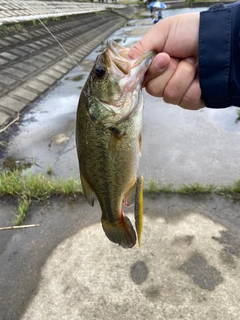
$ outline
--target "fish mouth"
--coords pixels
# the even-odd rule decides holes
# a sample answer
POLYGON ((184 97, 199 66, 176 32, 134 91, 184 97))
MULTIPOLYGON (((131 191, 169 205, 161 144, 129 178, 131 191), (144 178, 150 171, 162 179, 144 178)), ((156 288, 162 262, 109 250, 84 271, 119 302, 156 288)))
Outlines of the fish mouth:
POLYGON ((119 71, 126 75, 129 74, 129 73, 131 69, 131 63, 127 58, 129 49, 126 48, 119 45, 113 40, 109 40, 107 43, 106 50, 107 55, 108 55, 111 62, 116 66, 119 71))
POLYGON ((121 59, 121 58, 125 58, 123 59, 127 60, 129 49, 126 48, 121 46, 112 39, 110 39, 109 41, 108 39, 107 45, 114 55, 121 59))
POLYGON ((105 100, 101 100, 101 104, 107 109, 112 111, 116 115, 118 119, 115 119, 115 123, 119 124, 132 116, 143 104, 139 102, 141 98, 140 93, 144 76, 156 53, 152 51, 142 55, 137 59, 133 60, 128 55, 129 49, 118 44, 113 40, 109 40, 106 45, 106 48, 104 53, 104 60, 109 69, 110 78, 115 84, 115 89, 117 92, 116 96, 109 102, 109 97, 105 100))
MULTIPOLYGON (((129 58, 128 55, 129 49, 121 46, 112 39, 108 40, 106 52, 111 60, 119 70, 121 72, 126 75, 129 74, 133 73, 137 75, 135 71, 133 72, 131 71, 138 68, 140 71, 142 77, 150 65, 153 59, 156 54, 155 52, 151 51, 145 53, 138 58, 134 60, 129 58)), ((138 79, 139 81, 139 76, 138 79)))

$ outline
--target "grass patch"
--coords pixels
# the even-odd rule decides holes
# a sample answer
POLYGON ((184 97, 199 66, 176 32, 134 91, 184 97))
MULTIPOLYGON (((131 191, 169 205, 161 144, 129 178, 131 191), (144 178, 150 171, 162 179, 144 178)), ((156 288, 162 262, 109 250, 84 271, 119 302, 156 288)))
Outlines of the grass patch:
POLYGON ((173 184, 161 185, 156 182, 157 181, 151 180, 150 179, 148 186, 148 188, 144 189, 145 192, 150 193, 156 194, 159 193, 173 193, 173 184))
MULTIPOLYGON (((31 171, 26 174, 22 174, 22 171, 17 169, 12 171, 4 170, 0 171, 0 196, 11 196, 17 198, 18 202, 17 213, 15 224, 20 225, 28 212, 29 208, 34 201, 45 201, 51 197, 51 196, 60 195, 64 196, 75 195, 82 193, 81 185, 80 182, 75 181, 73 177, 66 179, 58 179, 52 175, 52 168, 48 167, 45 176, 42 172, 34 175, 31 171)), ((182 194, 186 195, 201 194, 217 194, 221 196, 233 197, 240 194, 240 179, 231 185, 225 185, 218 187, 213 184, 208 185, 204 185, 197 183, 187 185, 186 183, 176 188, 173 184, 160 184, 153 180, 151 180, 145 188, 144 191, 149 194, 182 194)))
MULTIPOLYGON (((13 32, 21 32, 29 28, 29 26, 32 27, 40 26, 41 24, 42 23, 38 20, 40 19, 31 19, 33 20, 26 21, 19 23, 4 24, 0 25, 0 35, 6 35, 13 32)), ((40 20, 46 25, 57 23, 62 20, 66 20, 69 19, 69 16, 67 15, 64 16, 54 17, 49 17, 41 19, 40 20)))
POLYGON ((31 200, 27 197, 24 196, 19 202, 18 207, 18 213, 16 217, 15 223, 14 224, 18 226, 19 225, 21 224, 25 217, 29 209, 30 203, 31 205, 31 200))
POLYGON ((240 194, 240 180, 236 181, 233 185, 223 185, 219 187, 215 186, 217 185, 211 184, 203 185, 199 183, 188 184, 183 184, 178 187, 174 187, 174 185, 173 184, 169 184, 165 185, 164 184, 160 184, 153 180, 150 180, 147 187, 144 190, 144 192, 152 194, 161 194, 159 193, 168 194, 184 194, 188 195, 197 194, 216 194, 225 196, 230 197, 234 195, 240 194))
POLYGON ((237 109, 236 112, 238 116, 236 120, 235 121, 236 124, 240 119, 240 109, 237 109))
POLYGON ((2 171, 0 175, 0 196, 8 195, 20 197, 25 196, 32 198, 36 200, 45 200, 53 195, 67 195, 79 193, 81 192, 80 183, 76 182, 73 177, 65 180, 45 176, 42 172, 35 175, 29 171, 27 174, 23 174, 18 170, 13 171, 2 171))
POLYGON ((3 170, 0 174, 0 196, 12 196, 17 198, 18 202, 17 215, 15 223, 17 225, 21 224, 27 213, 32 201, 46 201, 50 197, 56 195, 62 195, 66 196, 79 194, 82 192, 80 183, 74 180, 74 178, 72 177, 68 179, 57 179, 50 176, 45 176, 42 172, 35 175, 30 172, 26 174, 22 174, 20 170, 8 171, 3 170))
POLYGON ((109 13, 106 11, 97 11, 93 13, 96 15, 105 15, 109 13))
POLYGON ((194 184, 187 185, 185 184, 181 185, 175 192, 181 194, 200 194, 198 193, 204 194, 213 193, 216 188, 216 186, 212 184, 210 185, 202 185, 198 183, 194 183, 194 184))
POLYGON ((53 174, 53 170, 51 166, 48 166, 46 171, 47 175, 52 176, 53 174))
POLYGON ((5 25, 4 24, 0 25, 0 35, 3 34, 8 34, 6 33, 14 31, 16 32, 23 31, 24 28, 22 24, 18 23, 17 24, 13 24, 5 25))

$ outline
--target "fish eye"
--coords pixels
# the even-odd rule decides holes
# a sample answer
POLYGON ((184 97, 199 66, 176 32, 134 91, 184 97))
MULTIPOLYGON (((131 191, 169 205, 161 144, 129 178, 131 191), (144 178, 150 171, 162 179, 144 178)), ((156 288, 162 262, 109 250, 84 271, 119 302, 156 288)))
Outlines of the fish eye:
POLYGON ((95 69, 95 73, 97 77, 101 79, 102 78, 103 78, 106 72, 105 67, 103 66, 97 66, 95 69))

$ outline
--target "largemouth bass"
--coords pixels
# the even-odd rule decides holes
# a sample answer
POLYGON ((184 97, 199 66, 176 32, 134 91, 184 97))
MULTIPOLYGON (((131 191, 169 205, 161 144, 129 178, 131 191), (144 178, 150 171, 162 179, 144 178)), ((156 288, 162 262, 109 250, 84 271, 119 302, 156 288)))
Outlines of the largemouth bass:
POLYGON ((143 179, 136 176, 141 152, 141 141, 143 98, 141 90, 141 85, 144 75, 155 56, 155 52, 148 52, 136 60, 129 60, 128 55, 128 49, 121 46, 112 40, 107 42, 106 49, 97 57, 93 68, 82 90, 78 105, 76 127, 76 141, 80 170, 80 176, 84 194, 88 202, 93 206, 96 197, 100 204, 102 212, 102 226, 107 237, 113 242, 125 248, 130 248, 136 244, 136 234, 128 217, 123 214, 122 205, 128 206, 135 203, 135 222, 139 246, 141 237, 142 221, 142 201, 143 179))

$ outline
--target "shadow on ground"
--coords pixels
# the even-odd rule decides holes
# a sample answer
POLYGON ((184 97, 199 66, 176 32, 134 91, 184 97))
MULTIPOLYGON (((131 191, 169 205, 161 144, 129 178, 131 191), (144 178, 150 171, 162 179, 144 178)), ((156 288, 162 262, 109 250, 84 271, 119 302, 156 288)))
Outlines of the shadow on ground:
MULTIPOLYGON (((152 319, 240 319, 239 298, 240 240, 238 231, 240 226, 239 204, 219 196, 200 196, 158 195, 145 197, 145 209, 142 247, 125 250, 111 243, 105 236, 100 223, 100 211, 98 205, 92 209, 82 196, 70 199, 54 198, 43 204, 36 204, 31 207, 26 223, 41 223, 39 228, 11 231, 1 231, 0 236, 1 267, 0 300, 2 319, 87 319, 148 319, 150 314, 152 319)), ((4 222, 4 204, 11 208, 7 223, 11 224, 15 214, 15 205, 6 200, 1 202, 0 215, 4 222)), ((127 213, 132 220, 134 215, 127 213)))

